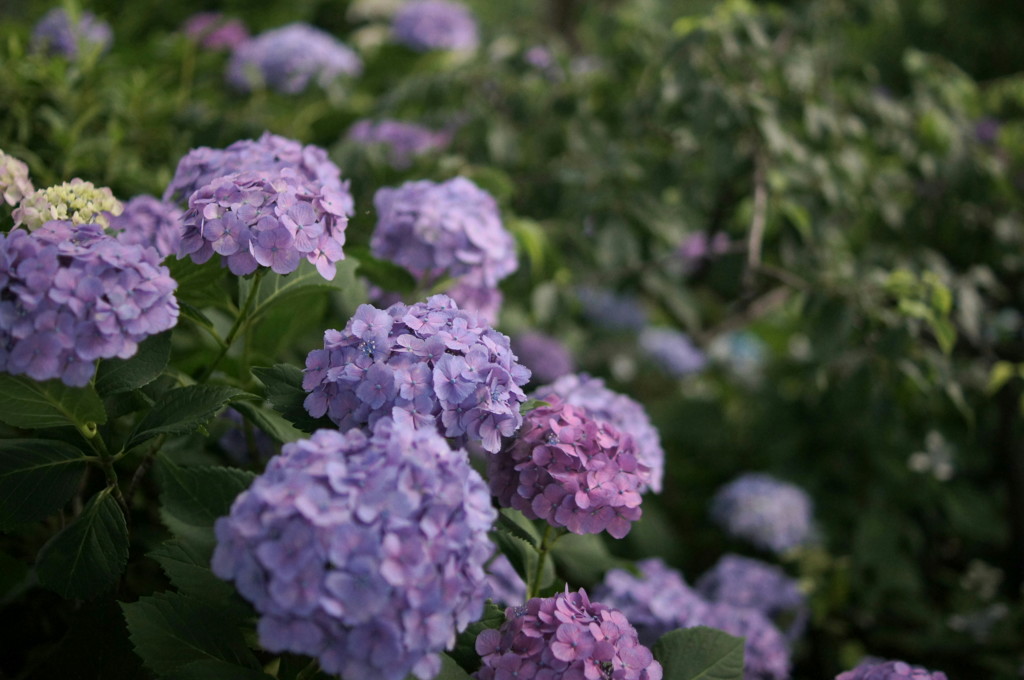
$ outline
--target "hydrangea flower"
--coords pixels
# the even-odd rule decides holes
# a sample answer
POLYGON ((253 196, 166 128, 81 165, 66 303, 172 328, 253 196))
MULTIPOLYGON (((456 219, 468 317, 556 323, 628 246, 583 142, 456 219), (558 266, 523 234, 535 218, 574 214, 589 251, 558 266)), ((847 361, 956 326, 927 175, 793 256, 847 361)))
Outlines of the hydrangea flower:
POLYGON ((288 274, 295 270, 303 258, 313 264, 325 279, 332 280, 336 273, 336 263, 344 258, 345 228, 348 222, 348 196, 308 182, 296 168, 285 168, 275 172, 259 171, 238 173, 216 178, 193 193, 183 219, 184 227, 178 250, 178 258, 190 255, 194 262, 201 264, 217 253, 222 256, 222 262, 236 275, 250 274, 262 265, 279 274, 288 274))
POLYGON ((477 48, 479 41, 476 22, 469 10, 461 4, 444 0, 413 0, 404 4, 395 15, 392 28, 397 41, 416 51, 445 50, 473 50, 477 48))
POLYGON ((526 414, 523 426, 510 446, 499 455, 490 458, 488 474, 492 491, 501 506, 515 508, 531 519, 543 519, 553 526, 566 528, 574 534, 591 534, 606 531, 615 538, 622 538, 631 530, 631 523, 641 518, 641 490, 650 472, 637 461, 637 451, 631 435, 621 432, 608 422, 596 419, 583 408, 566 403, 553 396, 551 405, 533 409, 526 414))
POLYGON ((260 614, 258 629, 261 646, 272 652, 292 652, 316 657, 323 671, 354 680, 402 680, 411 672, 423 680, 434 677, 440 669, 439 652, 454 645, 456 634, 482 615, 484 602, 484 564, 494 550, 486 534, 496 518, 484 483, 463 452, 454 452, 437 433, 427 429, 416 430, 383 418, 369 432, 320 430, 307 439, 287 444, 249 488, 234 501, 229 515, 216 520, 217 545, 211 562, 215 575, 231 581, 260 614))
POLYGON ((717 232, 710 238, 707 232, 700 231, 692 234, 682 241, 676 251, 677 256, 683 261, 686 272, 691 274, 702 261, 728 252, 731 244, 727 235, 722 232, 717 232))
POLYGON ((362 304, 343 330, 326 330, 323 349, 314 350, 307 356, 303 387, 308 393, 304 407, 314 418, 326 415, 342 429, 370 425, 387 415, 414 426, 436 429, 460 443, 481 441, 484 449, 494 454, 501 448, 501 438, 511 436, 523 422, 518 407, 527 399, 521 388, 529 379, 529 370, 517 363, 506 336, 481 323, 474 313, 459 310, 455 302, 441 294, 411 306, 397 303, 384 310, 362 304))
POLYGON ((305 90, 312 80, 323 89, 342 76, 356 76, 362 72, 362 60, 354 51, 330 34, 305 23, 292 23, 263 33, 238 46, 233 53, 227 67, 226 77, 230 85, 242 91, 249 91, 263 85, 286 94, 296 94, 305 90))
POLYGON ((139 195, 126 202, 121 214, 110 219, 110 228, 119 232, 117 239, 123 243, 154 247, 162 258, 177 251, 183 227, 183 211, 173 204, 148 195, 139 195))
POLYGON ((182 32, 189 38, 197 42, 204 48, 210 50, 235 49, 249 39, 249 33, 244 23, 236 18, 229 18, 218 12, 199 12, 189 17, 182 27, 182 32))
POLYGON ((69 221, 75 224, 95 223, 101 225, 105 228, 110 226, 109 218, 120 214, 124 207, 113 195, 109 187, 97 188, 92 183, 76 178, 72 181, 38 190, 24 197, 12 214, 15 226, 24 226, 31 231, 37 229, 49 221, 69 221))
POLYGON ((128 358, 137 352, 137 344, 147 337, 175 326, 179 307, 173 293, 177 285, 154 249, 120 243, 96 224, 76 225, 70 222, 51 221, 32 233, 18 228, 0 236, 0 370, 14 375, 24 374, 38 381, 58 378, 70 386, 85 386, 92 377, 96 358, 128 358))
POLYGON ((767 474, 759 473, 749 473, 739 477, 717 491, 711 503, 711 517, 731 535, 748 541, 757 547, 777 553, 782 553, 803 543, 809 539, 813 528, 813 504, 806 492, 795 485, 781 481, 767 474))
POLYGON ((639 642, 636 631, 622 612, 589 599, 585 591, 569 592, 567 588, 565 593, 549 598, 533 598, 522 607, 507 609, 505 623, 498 629, 485 629, 478 636, 474 647, 482 659, 482 668, 473 676, 479 680, 502 680, 514 678, 528 678, 538 680, 583 679, 660 680, 663 674, 662 667, 654 658, 650 650, 639 642))
POLYGON ((512 342, 520 361, 532 371, 533 377, 537 382, 546 383, 550 382, 575 371, 575 363, 571 354, 559 340, 551 336, 535 331, 529 331, 516 336, 512 342))
POLYGON ((577 289, 577 297, 582 307, 584 315, 595 324, 610 330, 632 330, 641 331, 647 324, 647 315, 640 301, 633 296, 615 293, 605 289, 584 286, 577 289))
POLYGON ((71 60, 75 59, 84 51, 95 50, 102 53, 108 50, 112 42, 113 34, 110 25, 89 11, 81 11, 75 19, 64 8, 56 8, 49 11, 34 27, 31 40, 31 47, 34 52, 63 56, 71 60))
POLYGON ((550 385, 539 388, 533 396, 538 399, 547 401, 554 395, 571 404, 583 407, 598 419, 607 421, 620 430, 631 435, 636 445, 638 463, 650 471, 642 492, 649 488, 656 493, 661 492, 664 466, 664 453, 657 430, 653 427, 642 405, 629 397, 608 389, 602 380, 585 374, 570 374, 560 378, 550 385))
POLYGON ((703 352, 694 345, 687 335, 674 329, 648 327, 641 332, 638 343, 642 351, 648 354, 650 358, 672 376, 681 377, 702 370, 707 362, 707 358, 703 352))
POLYGON ((15 206, 26 196, 34 193, 34 188, 29 176, 29 170, 27 164, 11 155, 6 154, 0 149, 0 193, 6 203, 10 206, 15 206))
POLYGON ((809 613, 807 600, 796 581, 788 576, 781 568, 755 559, 728 553, 720 559, 713 568, 701 576, 696 585, 698 592, 709 601, 721 602, 735 606, 755 609, 775 620, 788 616, 790 620, 786 630, 788 639, 793 640, 802 635, 809 613))
POLYGON ((523 604, 527 586, 506 556, 498 553, 486 567, 486 595, 489 600, 508 606, 518 606, 523 604))
POLYGON ((445 148, 450 144, 452 136, 450 132, 433 130, 417 124, 387 119, 375 122, 365 119, 356 122, 349 130, 347 134, 348 139, 359 144, 379 144, 387 147, 389 154, 389 163, 396 169, 405 169, 410 166, 413 158, 420 155, 445 148))
POLYGON ((854 669, 843 672, 836 676, 835 680, 948 680, 947 675, 940 671, 929 671, 919 666, 913 666, 901 661, 888 661, 884 662, 871 662, 860 665, 854 669))

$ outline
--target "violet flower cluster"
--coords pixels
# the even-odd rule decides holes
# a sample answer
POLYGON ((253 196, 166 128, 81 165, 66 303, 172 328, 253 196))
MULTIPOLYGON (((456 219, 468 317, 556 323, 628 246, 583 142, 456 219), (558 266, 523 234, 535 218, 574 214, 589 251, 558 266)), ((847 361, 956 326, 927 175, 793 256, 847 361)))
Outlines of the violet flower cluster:
POLYGON ((486 567, 486 598, 506 606, 518 606, 523 604, 525 594, 527 590, 527 585, 504 554, 498 553, 486 567))
POLYGON ((564 344, 554 337, 535 331, 529 331, 513 337, 512 344, 521 362, 531 370, 535 382, 544 383, 550 382, 575 371, 575 363, 573 357, 564 344))
POLYGON ((387 419, 379 421, 369 433, 355 429, 349 431, 319 430, 311 438, 287 444, 252 486, 234 501, 229 515, 215 522, 217 544, 211 564, 215 575, 231 581, 260 614, 258 629, 261 646, 272 652, 292 652, 317 657, 322 670, 354 680, 402 680, 411 672, 422 680, 434 677, 441 670, 439 652, 454 645, 456 633, 483 615, 484 564, 494 549, 486 535, 496 518, 484 480, 469 466, 465 452, 454 452, 437 433, 427 429, 415 430, 387 419))
POLYGON ((813 504, 807 493, 798 486, 782 481, 763 473, 749 473, 741 476, 718 490, 711 502, 711 518, 733 536, 743 539, 760 548, 781 554, 806 542, 811 536, 813 528, 813 504))
POLYGON ((718 232, 711 236, 706 232, 700 231, 692 234, 682 241, 676 250, 676 254, 682 261, 687 274, 694 273, 703 261, 728 252, 731 246, 728 236, 722 232, 718 232))
POLYGON ((304 405, 313 418, 326 415, 342 429, 371 425, 384 416, 415 426, 436 429, 461 444, 479 440, 485 450, 495 454, 501 447, 501 438, 511 436, 523 422, 518 408, 527 399, 521 387, 530 379, 529 370, 517 363, 506 336, 481 323, 473 312, 460 311, 454 301, 441 294, 409 307, 399 302, 382 311, 370 305, 361 305, 342 331, 329 330, 324 333, 324 348, 308 353, 302 387, 308 392, 304 405))
POLYGON ((663 328, 647 327, 640 334, 638 341, 639 347, 648 355, 650 359, 669 374, 675 377, 682 377, 689 374, 701 371, 707 363, 707 358, 703 352, 695 346, 688 336, 678 330, 663 328))
POLYGON ((625 294, 619 294, 606 289, 582 286, 576 292, 584 314, 589 320, 601 327, 611 330, 630 330, 641 331, 647 324, 648 320, 647 315, 640 300, 633 296, 625 294))
POLYGON ((396 120, 384 119, 376 122, 366 119, 355 122, 347 134, 348 139, 356 143, 365 145, 378 144, 388 148, 388 161, 394 169, 405 169, 410 166, 414 157, 446 148, 451 142, 452 136, 448 131, 436 131, 421 125, 396 120))
POLYGON ((650 472, 637 461, 637 452, 632 437, 605 421, 596 419, 583 408, 566 403, 553 396, 550 405, 533 409, 526 414, 523 425, 512 444, 498 455, 490 457, 488 474, 492 492, 501 506, 515 508, 531 519, 543 519, 553 526, 566 528, 574 534, 592 534, 606 531, 615 538, 624 538, 641 515, 641 489, 650 472))
POLYGON ((32 194, 35 190, 30 178, 27 164, 16 157, 6 154, 0 149, 0 196, 7 205, 15 206, 26 196, 32 194))
POLYGON ((929 671, 919 666, 913 666, 901 661, 887 661, 885 662, 870 662, 839 674, 834 680, 948 680, 947 675, 941 671, 929 671))
POLYGON ((484 664, 473 676, 479 680, 505 680, 515 678, 538 680, 601 680, 661 680, 664 671, 649 649, 639 642, 636 631, 622 612, 590 599, 584 590, 569 592, 567 588, 565 593, 549 598, 533 598, 521 607, 506 609, 506 622, 498 629, 486 629, 477 636, 475 647, 484 664))
POLYGON ((468 9, 459 3, 446 0, 413 0, 404 4, 394 16, 392 28, 397 41, 416 51, 445 50, 475 50, 479 42, 476 21, 468 9))
POLYGON ((657 493, 661 491, 664 471, 664 453, 657 430, 653 426, 642 405, 629 397, 608 389, 602 380, 583 373, 563 376, 550 385, 539 388, 532 396, 538 399, 547 401, 556 396, 573 405, 583 407, 594 417, 608 422, 621 431, 631 435, 637 448, 637 462, 647 470, 641 493, 649 489, 657 493))
POLYGON ((299 94, 313 81, 323 89, 342 76, 356 76, 362 72, 362 60, 354 51, 330 34, 305 23, 292 23, 263 33, 239 45, 234 51, 227 67, 226 76, 228 83, 240 91, 248 91, 265 86, 286 94, 299 94))
POLYGON ((113 35, 110 25, 89 11, 82 11, 74 18, 64 8, 54 8, 44 15, 34 27, 31 39, 31 47, 34 52, 65 57, 70 60, 76 60, 82 53, 91 51, 104 52, 109 49, 113 39, 113 35))
POLYGON ((173 293, 177 285, 153 248, 123 244, 104 233, 101 225, 51 221, 32 233, 18 228, 0 236, 0 371, 16 375, 25 374, 36 381, 58 378, 69 386, 86 386, 93 374, 96 358, 127 358, 135 354, 139 341, 175 326, 179 309, 173 293))
POLYGON ((188 38, 198 43, 204 48, 209 50, 236 49, 249 39, 249 31, 242 21, 236 18, 230 18, 219 12, 200 12, 190 16, 183 25, 181 30, 188 38))
POLYGON ((176 252, 180 242, 183 225, 183 211, 174 204, 148 195, 139 195, 126 202, 120 215, 110 218, 110 228, 118 232, 117 239, 123 243, 153 247, 163 257, 176 252))

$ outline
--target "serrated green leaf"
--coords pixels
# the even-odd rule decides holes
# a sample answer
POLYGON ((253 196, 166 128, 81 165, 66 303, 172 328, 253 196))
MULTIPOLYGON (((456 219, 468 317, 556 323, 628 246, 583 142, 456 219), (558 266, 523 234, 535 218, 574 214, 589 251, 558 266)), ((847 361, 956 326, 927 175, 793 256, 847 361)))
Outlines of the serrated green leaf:
POLYGON ((532 546, 536 547, 540 545, 541 537, 527 518, 517 511, 509 508, 504 508, 499 512, 497 521, 495 525, 495 530, 503 531, 521 539, 532 546))
POLYGON ((448 653, 458 663, 461 668, 470 673, 474 672, 480 668, 481 662, 479 655, 475 652, 475 640, 483 630, 499 628, 506 620, 504 610, 489 599, 485 605, 483 616, 479 620, 471 624, 461 633, 457 637, 455 647, 448 653))
POLYGON ((91 598, 113 587, 127 564, 129 543, 127 527, 121 510, 108 488, 101 491, 91 499, 77 518, 43 546, 38 557, 36 569, 40 584, 66 598, 91 598))
POLYGON ((350 246, 346 248, 346 253, 358 263, 357 274, 365 277, 372 283, 385 290, 405 295, 413 293, 416 289, 417 283, 414 277, 404 268, 391 262, 373 257, 368 248, 360 246, 350 246))
POLYGON ((696 627, 687 629, 678 629, 667 633, 658 640, 653 649, 654 656, 662 664, 664 680, 744 680, 744 640, 708 627, 696 627))
POLYGON ((255 426, 280 443, 288 443, 306 437, 305 433, 295 427, 286 419, 277 412, 249 402, 239 401, 233 407, 255 426))
POLYGON ((92 424, 102 424, 107 422, 103 404, 93 387, 72 388, 58 380, 38 382, 26 377, 0 374, 0 420, 12 426, 29 429, 66 426, 70 425, 80 428, 87 428, 92 424))
POLYGON ((224 405, 232 401, 240 399, 255 399, 255 396, 232 387, 212 385, 191 385, 170 390, 158 398, 149 412, 136 427, 135 431, 129 439, 129 448, 160 434, 183 434, 193 432, 208 423, 224 405))
POLYGON ((77 489, 86 465, 81 451, 72 445, 65 442, 50 440, 12 439, 0 441, 0 497, 3 501, 0 505, 0 530, 6 530, 17 524, 43 519, 61 508, 77 489))
POLYGON ((164 263, 169 268, 171 277, 179 284, 174 294, 177 300, 190 308, 213 305, 224 306, 230 302, 224 283, 226 269, 220 265, 219 258, 216 257, 201 265, 193 263, 190 258, 181 259, 167 258, 164 263))
POLYGON ((252 373, 265 385, 267 398, 279 413, 303 432, 310 433, 322 427, 333 427, 332 423, 326 418, 314 419, 305 409, 303 404, 307 394, 302 387, 302 369, 286 364, 277 364, 272 367, 257 367, 252 369, 252 373))
MULTIPOLYGON (((523 539, 505 532, 495 530, 489 533, 492 540, 509 560, 513 567, 524 581, 529 583, 536 573, 540 556, 536 548, 523 539)), ((556 576, 553 561, 545 558, 538 588, 545 588, 554 583, 556 576)))
MULTIPOLYGON (((296 270, 286 275, 282 275, 269 271, 263 274, 249 313, 250 322, 256 321, 272 308, 284 304, 295 304, 308 295, 339 290, 341 283, 349 279, 343 274, 343 269, 356 267, 355 263, 343 261, 336 264, 338 271, 333 281, 324 280, 313 264, 303 258, 296 270)), ((256 281, 255 277, 240 279, 240 305, 245 305, 256 281)))
POLYGON ((217 659, 204 659, 186 664, 162 675, 162 680, 274 680, 274 678, 260 670, 244 667, 217 659))
POLYGON ((239 598, 231 584, 218 578, 210 569, 208 556, 194 546, 177 539, 173 539, 162 544, 147 554, 160 565, 171 582, 179 592, 205 602, 215 602, 227 613, 231 613, 236 620, 242 620, 251 612, 251 608, 239 598))
POLYGON ((161 373, 167 364, 170 355, 171 343, 171 332, 167 331, 150 337, 141 343, 137 353, 129 359, 110 359, 101 361, 96 375, 95 386, 98 393, 104 397, 114 394, 133 390, 149 383, 161 373))

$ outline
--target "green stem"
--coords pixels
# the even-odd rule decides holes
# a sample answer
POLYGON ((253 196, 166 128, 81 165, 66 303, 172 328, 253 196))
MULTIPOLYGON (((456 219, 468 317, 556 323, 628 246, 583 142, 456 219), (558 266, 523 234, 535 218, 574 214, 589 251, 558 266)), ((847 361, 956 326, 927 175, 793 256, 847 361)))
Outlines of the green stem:
POLYGON ((544 567, 550 550, 560 534, 555 533, 552 526, 547 525, 543 534, 540 546, 537 549, 538 557, 535 572, 528 584, 527 593, 527 600, 538 597, 540 593, 544 567))
POLYGON ((226 355, 238 335, 243 329, 247 329, 250 311, 257 296, 262 277, 266 270, 261 268, 255 274, 252 287, 244 302, 234 323, 224 339, 219 352, 215 358, 195 380, 200 383, 206 381, 226 355))
POLYGON ((102 437, 97 434, 86 439, 97 455, 99 465, 103 471, 107 482, 108 487, 121 508, 127 521, 129 516, 128 507, 119 487, 117 475, 114 466, 114 458, 110 454, 102 437))

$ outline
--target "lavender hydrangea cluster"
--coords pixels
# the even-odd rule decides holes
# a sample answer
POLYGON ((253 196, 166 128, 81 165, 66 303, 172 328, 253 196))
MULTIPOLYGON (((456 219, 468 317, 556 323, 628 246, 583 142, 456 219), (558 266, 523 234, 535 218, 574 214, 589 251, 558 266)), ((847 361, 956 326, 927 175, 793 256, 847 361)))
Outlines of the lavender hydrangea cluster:
POLYGON ((484 483, 463 452, 453 452, 437 433, 427 429, 416 430, 383 418, 367 433, 356 428, 345 433, 322 429, 307 439, 287 444, 252 486, 235 500, 229 515, 215 522, 217 544, 211 564, 215 575, 231 581, 260 614, 258 629, 261 645, 272 652, 293 652, 316 657, 324 671, 353 679, 401 680, 411 672, 422 680, 434 677, 440 669, 439 651, 454 646, 456 633, 481 616, 483 609, 484 563, 494 550, 486 534, 496 518, 484 483))
POLYGON ((312 80, 323 89, 342 76, 356 76, 362 72, 362 60, 354 51, 330 34, 305 23, 292 23, 263 33, 239 45, 234 51, 227 67, 226 76, 228 83, 242 92, 265 86, 286 94, 296 94, 305 90, 312 80))
POLYGON ((523 604, 527 586, 505 555, 498 553, 486 567, 486 597, 494 602, 509 606, 519 606, 523 604))
POLYGON ((885 662, 870 662, 839 674, 834 680, 948 680, 947 675, 941 671, 931 671, 919 666, 913 666, 901 661, 887 661, 885 662))
POLYGON ((533 598, 522 607, 506 609, 506 620, 499 629, 485 629, 478 636, 474 647, 482 659, 482 668, 473 676, 479 680, 504 680, 514 678, 529 678, 537 680, 557 680, 561 678, 636 680, 660 680, 663 675, 662 667, 654 658, 650 650, 639 642, 636 631, 622 612, 590 599, 584 590, 569 592, 567 588, 565 593, 549 598, 533 598))
POLYGON ((413 0, 404 4, 394 16, 392 28, 397 41, 416 51, 445 50, 475 50, 479 42, 476 20, 466 7, 458 3, 445 0, 413 0))
POLYGON ((677 330, 665 328, 647 327, 640 334, 638 343, 642 351, 669 374, 678 377, 701 371, 707 363, 707 358, 703 352, 695 346, 688 336, 677 330))
POLYGON ((96 223, 109 228, 109 218, 118 215, 123 211, 123 204, 114 197, 112 191, 105 187, 96 187, 92 183, 75 178, 69 182, 37 190, 23 198, 12 214, 15 226, 24 226, 31 231, 50 221, 70 221, 76 224, 96 223))
POLYGON ((642 405, 629 397, 608 389, 602 380, 585 374, 570 374, 560 378, 550 385, 539 388, 533 396, 538 399, 547 401, 552 397, 559 397, 570 404, 584 408, 594 417, 608 422, 621 431, 631 435, 636 446, 638 463, 649 470, 641 492, 649 489, 657 493, 661 491, 664 467, 664 453, 657 430, 653 427, 642 405))
POLYGON ((731 246, 728 236, 722 232, 718 232, 711 236, 706 232, 700 231, 692 234, 682 241, 676 250, 676 254, 682 261, 687 274, 694 273, 703 261, 728 252, 731 246))
POLYGON ((564 344, 554 337, 535 331, 528 331, 513 338, 512 343, 514 348, 522 363, 532 370, 534 380, 541 383, 551 382, 565 375, 572 373, 575 369, 575 363, 572 356, 564 344))
POLYGON ((712 499, 711 517, 730 534, 763 549, 779 554, 803 544, 810 538, 813 527, 813 504, 807 493, 796 485, 784 482, 764 473, 749 473, 743 475, 721 488, 712 499))
POLYGON ((640 300, 633 296, 625 294, 619 294, 606 289, 587 286, 581 286, 576 292, 584 314, 590 320, 598 326, 611 330, 642 330, 647 324, 648 320, 647 315, 640 300))
POLYGON ((235 49, 244 43, 249 39, 249 33, 244 23, 236 18, 230 18, 219 12, 201 12, 192 15, 184 23, 181 30, 188 38, 199 43, 204 48, 210 50, 235 49))
POLYGON ((356 143, 365 145, 378 144, 387 147, 389 164, 396 169, 405 169, 409 167, 416 156, 443 149, 451 143, 452 135, 447 131, 436 131, 418 124, 388 119, 375 122, 365 119, 356 122, 349 130, 347 134, 348 139, 356 143))
POLYGON ((530 372, 516 361, 506 336, 481 323, 475 314, 460 310, 448 296, 438 295, 409 307, 399 302, 384 310, 362 304, 343 330, 326 330, 323 349, 313 350, 307 356, 303 387, 308 393, 304 407, 314 418, 326 415, 342 429, 374 424, 378 419, 389 416, 418 428, 437 429, 458 442, 481 441, 484 449, 495 454, 501 447, 501 438, 511 436, 523 423, 518 407, 527 399, 521 388, 529 379, 530 372))
POLYGON ((34 188, 30 178, 27 164, 13 156, 6 154, 0 149, 0 194, 5 202, 10 206, 15 206, 26 196, 34 192, 34 188))
POLYGON ((96 358, 128 358, 137 352, 137 344, 145 338, 175 326, 179 308, 173 293, 177 285, 153 249, 121 243, 104 233, 101 225, 51 221, 32 233, 18 228, 0 236, 0 371, 16 375, 25 374, 37 381, 58 378, 69 386, 86 386, 93 374, 96 358))
POLYGON ((650 472, 637 461, 636 447, 631 436, 621 432, 608 422, 596 419, 583 408, 552 398, 551 404, 531 410, 525 416, 523 425, 512 444, 498 455, 490 458, 488 475, 492 492, 501 506, 515 508, 531 519, 543 519, 553 526, 566 528, 574 534, 591 534, 606 531, 617 539, 629 534, 631 523, 641 518, 641 489, 650 472))
POLYGON ((31 40, 31 47, 34 52, 65 57, 70 60, 77 59, 82 53, 91 51, 104 52, 109 49, 113 38, 113 34, 110 25, 89 11, 81 11, 75 18, 63 8, 56 8, 49 11, 34 27, 31 40))
POLYGON ((118 232, 117 239, 122 243, 153 247, 163 257, 176 252, 180 242, 183 225, 183 211, 174 204, 148 195, 139 195, 126 202, 120 215, 110 218, 110 228, 118 232))

